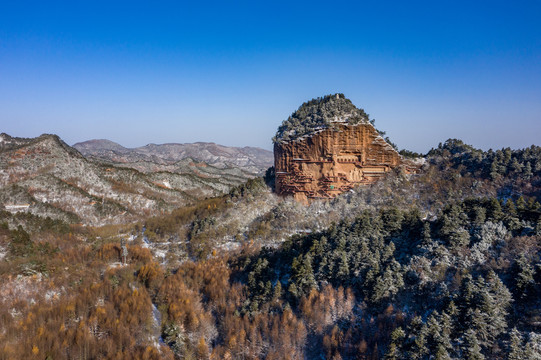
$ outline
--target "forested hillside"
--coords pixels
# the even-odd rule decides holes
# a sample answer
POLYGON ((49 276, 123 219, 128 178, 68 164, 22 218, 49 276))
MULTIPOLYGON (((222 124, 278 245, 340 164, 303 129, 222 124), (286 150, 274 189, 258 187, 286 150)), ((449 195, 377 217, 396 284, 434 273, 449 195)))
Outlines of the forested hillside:
POLYGON ((369 123, 369 115, 362 109, 357 108, 353 103, 342 94, 334 94, 313 99, 304 103, 290 116, 279 127, 276 135, 273 139, 274 142, 290 141, 328 127, 337 122, 350 124, 369 123))
MULTIPOLYGON (((232 188, 252 178, 257 174, 244 171, 238 167, 217 168, 186 158, 160 165, 147 159, 137 163, 149 165, 143 167, 144 172, 119 163, 86 159, 77 150, 64 143, 57 135, 42 135, 36 138, 15 138, 3 133, 0 136, 0 209, 10 211, 24 210, 26 214, 95 226, 107 224, 133 222, 153 214, 168 213, 179 207, 194 203, 200 200, 226 193, 232 188)), ((10 226, 16 226, 21 221, 13 221, 10 226)))
POLYGON ((410 175, 395 171, 376 184, 357 188, 331 201, 313 201, 308 207, 272 194, 272 170, 263 178, 251 180, 221 197, 207 199, 137 223, 91 228, 23 213, 1 213, 0 246, 0 359, 92 359, 96 358, 195 359, 541 359, 541 147, 518 150, 482 151, 452 139, 427 153, 419 174, 410 175), (124 243, 127 251, 127 264, 121 264, 124 243))

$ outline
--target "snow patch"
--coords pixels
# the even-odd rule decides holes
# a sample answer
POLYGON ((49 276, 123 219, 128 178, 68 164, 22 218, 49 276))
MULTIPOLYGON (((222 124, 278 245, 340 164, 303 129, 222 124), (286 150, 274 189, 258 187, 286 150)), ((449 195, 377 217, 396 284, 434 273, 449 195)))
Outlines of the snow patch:
POLYGON ((14 318, 16 318, 22 315, 22 313, 16 309, 14 308, 13 308, 9 310, 9 314, 14 318))
POLYGON ((161 332, 162 316, 160 312, 154 303, 152 303, 152 314, 153 322, 152 331, 153 333, 151 337, 153 344, 156 348, 160 348, 160 344, 164 344, 164 342, 161 336, 161 332))
POLYGON ((150 241, 149 241, 147 236, 143 236, 143 242, 142 247, 145 248, 149 248, 150 246, 150 241))
POLYGON ((114 263, 110 263, 108 266, 108 268, 115 268, 124 266, 125 265, 120 262, 112 262, 114 263))
POLYGON ((165 258, 166 256, 166 251, 164 250, 158 250, 158 249, 154 251, 154 253, 156 257, 165 258))
POLYGON ((5 209, 8 211, 12 212, 27 211, 30 206, 30 204, 8 204, 10 205, 5 205, 5 209))
POLYGON ((241 246, 239 242, 235 242, 230 241, 226 242, 217 246, 219 248, 226 251, 235 250, 239 248, 241 246))
POLYGON ((59 291, 49 290, 45 293, 45 299, 48 301, 59 299, 58 298, 60 294, 60 292, 59 291))

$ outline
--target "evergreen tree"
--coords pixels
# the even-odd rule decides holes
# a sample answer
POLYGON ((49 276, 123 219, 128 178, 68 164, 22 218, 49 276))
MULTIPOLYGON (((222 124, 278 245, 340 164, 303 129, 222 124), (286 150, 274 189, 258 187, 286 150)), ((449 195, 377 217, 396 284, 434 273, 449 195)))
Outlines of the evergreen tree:
POLYGON ((526 210, 527 206, 527 204, 523 196, 520 196, 517 200, 515 205, 517 210, 520 212, 522 212, 526 210))
POLYGON ((436 351, 434 358, 434 360, 450 360, 452 359, 447 348, 441 344, 439 344, 436 351))
POLYGON ((339 281, 343 282, 347 282, 350 273, 348 264, 347 255, 345 251, 339 251, 336 256, 338 261, 338 263, 336 277, 339 281))
POLYGON ((297 291, 297 297, 305 295, 309 293, 311 289, 317 288, 317 283, 313 272, 312 263, 312 258, 310 254, 300 255, 293 260, 291 271, 292 271, 292 278, 293 282, 296 286, 295 288, 297 291))
POLYGON ((512 300, 511 294, 497 275, 491 270, 487 275, 484 289, 480 288, 481 294, 481 302, 479 307, 484 314, 485 314, 486 334, 483 339, 487 345, 487 347, 492 347, 499 335, 504 333, 507 328, 507 319, 508 309, 512 300))
POLYGON ((509 291, 494 272, 490 271, 487 275, 486 282, 483 277, 479 275, 476 280, 472 280, 471 276, 466 277, 461 287, 461 306, 463 319, 461 324, 463 329, 469 329, 474 330, 479 344, 486 348, 490 348, 494 345, 498 338, 507 328, 507 312, 512 300, 511 295, 509 291))
POLYGON ((405 338, 405 334, 404 330, 400 327, 394 329, 391 335, 391 342, 388 350, 385 356, 385 360, 397 360, 401 359, 402 350, 404 338, 405 338))
POLYGON ((524 169, 523 173, 523 177, 528 180, 533 176, 532 168, 530 162, 528 161, 525 166, 524 169))
POLYGON ((443 319, 444 324, 442 324, 442 317, 435 311, 428 319, 426 324, 428 329, 427 330, 428 336, 427 345, 430 354, 436 354, 436 359, 449 359, 450 357, 449 353, 452 349, 450 335, 450 327, 448 323, 446 323, 448 319, 443 319))
POLYGON ((168 323, 164 328, 163 334, 165 343, 170 347, 177 356, 181 357, 186 349, 186 344, 187 340, 183 325, 182 324, 172 323, 168 323))
POLYGON ((527 207, 528 211, 533 212, 534 212, 540 209, 541 208, 541 204, 533 197, 531 197, 528 201, 527 207))
POLYGON ((498 159, 494 159, 491 165, 489 176, 492 181, 495 181, 501 177, 500 173, 499 172, 500 166, 497 160, 498 159))
POLYGON ((422 359, 429 354, 429 349, 427 346, 427 341, 428 329, 426 325, 422 321, 421 317, 415 317, 411 322, 408 331, 413 337, 410 345, 410 349, 408 353, 408 359, 414 359, 412 360, 422 359))
POLYGON ((533 332, 530 332, 528 336, 529 338, 524 350, 524 354, 526 359, 539 360, 541 359, 541 335, 533 332))
POLYGON ((526 258, 523 253, 515 263, 514 267, 513 272, 515 276, 515 298, 523 301, 527 299, 529 295, 533 294, 535 283, 534 279, 535 271, 533 267, 526 258))
POLYGON ((428 221, 424 221, 426 222, 423 222, 422 239, 422 246, 428 246, 431 242, 432 241, 431 234, 430 224, 428 221))
POLYGON ((523 348, 523 342, 522 337, 519 331, 515 328, 513 328, 510 334, 510 338, 509 343, 507 360, 521 360, 525 359, 525 354, 523 348))
POLYGON ((504 215, 500 202, 495 198, 491 198, 490 201, 488 208, 488 216, 493 222, 497 222, 503 219, 504 215))
POLYGON ((481 351, 481 348, 478 341, 474 330, 469 328, 464 335, 464 342, 462 348, 462 355, 463 353, 462 359, 467 360, 484 360, 485 358, 481 351))
POLYGON ((508 199, 505 204, 504 208, 505 218, 504 216, 506 226, 509 230, 514 231, 518 230, 521 226, 516 207, 512 199, 508 199))
POLYGON ((278 280, 275 286, 274 287, 272 299, 273 302, 278 302, 282 295, 282 286, 280 281, 278 280))
POLYGON ((512 159, 511 166, 511 171, 518 173, 522 172, 523 166, 517 159, 516 157, 512 159))

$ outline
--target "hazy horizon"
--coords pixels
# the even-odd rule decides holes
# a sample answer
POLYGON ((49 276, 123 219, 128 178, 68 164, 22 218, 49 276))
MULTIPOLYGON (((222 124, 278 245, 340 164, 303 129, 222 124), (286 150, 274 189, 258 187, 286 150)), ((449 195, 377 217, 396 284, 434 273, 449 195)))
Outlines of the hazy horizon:
POLYGON ((541 2, 527 1, 518 6, 502 1, 490 2, 490 6, 455 1, 450 5, 426 1, 381 3, 375 2, 272 2, 196 3, 94 2, 85 4, 23 1, 1 4, 0 9, 0 131, 19 137, 34 137, 44 133, 55 133, 69 144, 95 139, 107 139, 131 148, 148 144, 210 142, 228 146, 255 146, 272 150, 271 139, 279 125, 306 100, 332 93, 344 93, 356 106, 364 109, 399 147, 423 153, 449 138, 456 138, 481 149, 520 148, 541 144, 541 23, 541 2))

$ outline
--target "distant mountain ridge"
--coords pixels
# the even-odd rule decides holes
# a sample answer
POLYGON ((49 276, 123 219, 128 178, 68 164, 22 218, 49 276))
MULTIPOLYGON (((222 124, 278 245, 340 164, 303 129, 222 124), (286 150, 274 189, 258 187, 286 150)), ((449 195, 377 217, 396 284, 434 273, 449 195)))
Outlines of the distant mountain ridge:
POLYGON ((213 143, 200 142, 184 144, 177 143, 151 144, 135 148, 128 148, 109 140, 103 139, 74 143, 73 147, 80 151, 84 156, 114 163, 124 164, 144 172, 154 171, 152 165, 160 165, 165 171, 172 171, 171 167, 177 163, 189 159, 196 162, 201 162, 219 169, 237 168, 249 173, 261 174, 273 164, 273 152, 255 147, 229 147, 213 143))
MULTIPOLYGON (((0 136, 0 209, 13 210, 23 209, 34 215, 64 220, 70 223, 82 223, 95 225, 132 221, 144 216, 174 209, 180 206, 190 204, 200 199, 221 195, 252 178, 256 175, 237 167, 219 168, 187 158, 170 164, 159 156, 141 155, 142 160, 130 166, 117 166, 118 161, 102 161, 97 157, 86 158, 76 149, 68 145, 56 135, 45 134, 35 138, 16 138, 3 133, 0 136)), ((129 148, 126 155, 122 155, 122 147, 116 143, 99 140, 97 146, 115 148, 116 152, 112 150, 101 150, 107 154, 114 154, 120 158, 124 156, 130 159, 131 154, 129 148)), ((89 142, 86 146, 92 148, 96 143, 89 142)))

